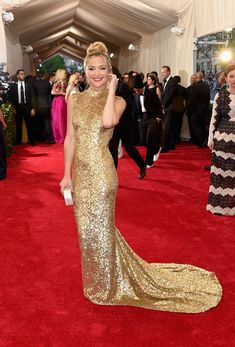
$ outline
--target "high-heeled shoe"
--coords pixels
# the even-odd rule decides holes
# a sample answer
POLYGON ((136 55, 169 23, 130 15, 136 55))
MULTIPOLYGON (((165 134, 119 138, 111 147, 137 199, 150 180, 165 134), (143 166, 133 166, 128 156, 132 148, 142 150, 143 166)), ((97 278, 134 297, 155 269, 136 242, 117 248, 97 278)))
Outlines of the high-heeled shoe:
POLYGON ((146 175, 146 166, 140 169, 139 179, 142 180, 143 180, 146 175))

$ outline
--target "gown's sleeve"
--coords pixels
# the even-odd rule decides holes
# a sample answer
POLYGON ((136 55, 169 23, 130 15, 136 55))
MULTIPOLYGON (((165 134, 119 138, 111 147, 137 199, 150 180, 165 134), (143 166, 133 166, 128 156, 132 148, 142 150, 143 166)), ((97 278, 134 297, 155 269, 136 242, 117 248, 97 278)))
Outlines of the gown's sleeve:
POLYGON ((215 96, 213 104, 212 116, 211 117, 209 131, 208 144, 208 146, 210 142, 213 141, 214 137, 214 134, 218 126, 220 119, 219 111, 219 107, 218 102, 219 94, 218 92, 215 96))

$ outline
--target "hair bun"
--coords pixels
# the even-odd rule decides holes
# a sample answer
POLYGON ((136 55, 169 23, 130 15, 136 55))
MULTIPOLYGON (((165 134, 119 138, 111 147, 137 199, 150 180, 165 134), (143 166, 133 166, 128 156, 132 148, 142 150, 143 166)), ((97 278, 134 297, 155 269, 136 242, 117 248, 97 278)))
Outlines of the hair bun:
POLYGON ((108 50, 104 43, 100 42, 95 42, 91 44, 90 45, 87 50, 87 55, 92 55, 96 53, 96 52, 105 53, 107 54, 108 50))

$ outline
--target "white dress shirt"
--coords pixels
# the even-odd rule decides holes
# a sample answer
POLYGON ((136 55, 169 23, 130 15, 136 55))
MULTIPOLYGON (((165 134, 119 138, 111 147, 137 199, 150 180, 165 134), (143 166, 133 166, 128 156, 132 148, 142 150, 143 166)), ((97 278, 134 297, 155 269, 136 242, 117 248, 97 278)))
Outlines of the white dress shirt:
POLYGON ((145 113, 146 111, 144 104, 144 95, 142 94, 140 94, 139 97, 141 108, 142 113, 145 113))
POLYGON ((25 90, 25 82, 23 81, 18 81, 18 100, 19 104, 24 103, 26 103, 25 90), (24 95, 24 99, 22 102, 21 97, 21 82, 23 86, 24 95))
POLYGON ((168 82, 171 77, 171 75, 169 76, 165 79, 166 81, 164 84, 163 90, 164 89, 165 91, 165 88, 168 82))

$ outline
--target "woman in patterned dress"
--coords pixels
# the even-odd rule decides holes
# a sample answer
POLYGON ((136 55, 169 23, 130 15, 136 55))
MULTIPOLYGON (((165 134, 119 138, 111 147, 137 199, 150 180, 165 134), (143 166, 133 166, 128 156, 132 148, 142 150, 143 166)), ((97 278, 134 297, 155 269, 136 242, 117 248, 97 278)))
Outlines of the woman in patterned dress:
POLYGON ((208 201, 206 209, 217 215, 235 215, 235 64, 233 65, 229 65, 225 70, 225 75, 228 86, 227 89, 219 91, 215 96, 211 121, 209 131, 208 145, 212 152, 212 162, 210 178, 210 185, 208 201))

